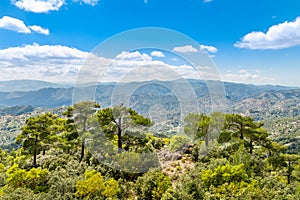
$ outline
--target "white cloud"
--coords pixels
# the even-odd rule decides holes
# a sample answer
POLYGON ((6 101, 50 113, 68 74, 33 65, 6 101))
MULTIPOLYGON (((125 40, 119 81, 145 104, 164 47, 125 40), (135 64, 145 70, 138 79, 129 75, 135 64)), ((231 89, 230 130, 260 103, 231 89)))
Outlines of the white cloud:
POLYGON ((32 31, 36 32, 40 34, 49 35, 49 30, 36 25, 30 26, 26 26, 24 22, 22 20, 14 18, 7 16, 5 16, 0 19, 0 28, 1 28, 13 31, 20 33, 24 33, 28 34, 32 33, 32 31))
POLYGON ((73 0, 73 2, 79 2, 81 4, 85 4, 93 6, 98 5, 96 4, 100 1, 98 0, 73 0))
POLYGON ((160 51, 152 51, 151 54, 151 56, 156 57, 165 57, 165 55, 160 51))
POLYGON ((0 80, 23 79, 32 79, 49 81, 54 82, 64 82, 73 83, 76 81, 83 83, 100 80, 106 82, 119 81, 123 82, 134 81, 141 81, 157 79, 160 80, 170 80, 182 78, 192 78, 197 79, 215 77, 216 75, 207 67, 198 68, 198 70, 191 66, 185 64, 177 65, 169 64, 163 61, 153 60, 150 55, 138 51, 132 52, 128 52, 124 51, 117 55, 115 59, 101 57, 70 47, 58 45, 45 45, 34 44, 18 47, 13 47, 0 50, 0 80), (80 72, 79 80, 77 77, 80 72))
MULTIPOLYGON (((29 12, 40 13, 47 13, 51 11, 58 11, 66 2, 66 0, 11 0, 11 3, 21 9, 29 12)), ((98 4, 99 0, 73 0, 73 2, 77 2, 81 4, 84 4, 94 6, 98 4)))
POLYGON ((82 59, 87 57, 88 53, 87 52, 83 52, 77 49, 59 45, 40 45, 35 43, 32 45, 27 45, 20 47, 11 47, 6 49, 0 50, 0 59, 11 60, 11 59, 32 60, 33 58, 46 59, 59 59, 63 58, 74 59, 82 59))
POLYGON ((184 53, 194 53, 198 51, 197 49, 190 45, 184 45, 186 46, 182 46, 173 48, 174 53, 175 52, 184 53))
POLYGON ((50 31, 49 33, 49 29, 42 28, 41 26, 33 25, 34 26, 29 26, 30 29, 38 33, 46 35, 49 35, 50 31))
POLYGON ((200 45, 199 50, 191 45, 184 45, 186 46, 182 46, 173 48, 174 53, 175 52, 184 53, 189 53, 204 52, 213 53, 217 53, 218 49, 215 47, 214 46, 200 45))
POLYGON ((66 0, 11 0, 11 3, 21 9, 29 12, 40 13, 46 13, 50 11, 57 11, 64 5, 65 1, 66 0))
POLYGON ((6 29, 8 30, 15 31, 19 33, 27 33, 25 34, 31 33, 30 29, 25 25, 23 21, 18 19, 7 16, 5 16, 0 19, 0 28, 6 29))
MULTIPOLYGON (((102 77, 105 81, 119 81, 123 82, 138 81, 161 80, 171 80, 183 78, 200 79, 213 79, 218 80, 218 74, 215 74, 211 68, 207 66, 205 67, 197 67, 197 69, 194 67, 186 64, 176 65, 170 64, 163 61, 153 60, 148 54, 137 52, 139 51, 131 52, 127 52, 123 51, 121 54, 117 55, 116 59, 110 62, 110 66, 102 77)), ((91 70, 94 71, 94 69, 91 70)))
POLYGON ((117 59, 124 60, 132 60, 137 61, 152 60, 152 56, 151 58, 148 54, 144 53, 140 53, 139 51, 131 52, 123 51, 122 53, 116 56, 117 59))
POLYGON ((34 44, 32 45, 27 45, 20 47, 11 47, 6 49, 0 50, 0 80, 21 79, 31 79, 44 80, 56 82, 73 82, 84 60, 88 57, 89 53, 81 51, 77 49, 59 45, 44 45, 34 44))
POLYGON ((224 81, 242 83, 246 83, 261 84, 265 84, 274 81, 274 79, 272 78, 267 77, 263 76, 262 75, 260 70, 249 71, 245 69, 241 69, 236 72, 237 73, 231 72, 226 73, 228 74, 223 75, 223 79, 224 81))
POLYGON ((212 46, 200 45, 200 51, 206 51, 210 53, 217 53, 218 49, 216 47, 212 46))
POLYGON ((251 73, 247 70, 243 69, 239 70, 238 71, 238 72, 234 74, 235 73, 229 73, 223 76, 226 78, 228 78, 234 80, 248 80, 257 79, 261 77, 260 73, 259 72, 258 70, 256 73, 251 73))
POLYGON ((300 45, 300 17, 298 17, 292 22, 286 22, 276 25, 270 27, 266 33, 262 32, 252 32, 245 35, 241 40, 241 41, 235 43, 234 46, 239 48, 258 49, 279 49, 288 48, 294 46, 300 45))

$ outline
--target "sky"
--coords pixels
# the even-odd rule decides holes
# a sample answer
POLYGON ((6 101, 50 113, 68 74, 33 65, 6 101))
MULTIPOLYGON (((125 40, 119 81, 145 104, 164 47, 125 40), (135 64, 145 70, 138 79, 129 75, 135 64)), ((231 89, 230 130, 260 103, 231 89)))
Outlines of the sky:
MULTIPOLYGON (((256 84, 266 84, 296 86, 300 86, 300 0, 294 0, 127 0, 0 0, 0 80, 33 79, 55 82, 73 83, 92 55, 97 57, 96 61, 105 65, 114 62, 106 75, 107 81, 114 76, 119 76, 132 70, 129 66, 152 66, 157 71, 162 65, 165 69, 148 77, 159 78, 158 74, 167 74, 166 69, 179 69, 179 75, 185 78, 195 78, 195 70, 189 66, 193 64, 184 59, 194 53, 198 53, 195 57, 204 52, 211 61, 207 67, 203 62, 196 67, 205 78, 214 79, 211 73, 218 74, 219 79, 225 81, 256 84), (145 30, 141 37, 139 34, 120 37, 121 32, 144 27, 150 27, 169 30, 170 35, 161 36, 145 30), (137 41, 141 44, 147 44, 144 49, 131 49, 137 41), (145 49, 153 42, 161 49, 145 49), (179 40, 176 34, 187 36, 183 40, 179 40), (170 48, 163 49, 167 40, 170 48), (210 67, 214 68, 213 72, 204 71, 210 67), (116 52, 111 58, 110 52, 116 52)), ((139 76, 136 70, 133 75, 139 76)))

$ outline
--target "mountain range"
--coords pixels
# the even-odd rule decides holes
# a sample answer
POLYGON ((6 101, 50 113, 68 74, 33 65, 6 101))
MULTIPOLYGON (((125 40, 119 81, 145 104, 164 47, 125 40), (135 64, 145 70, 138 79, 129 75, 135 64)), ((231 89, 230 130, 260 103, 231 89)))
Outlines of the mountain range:
MULTIPOLYGON (((74 88, 63 85, 41 81, 29 80, 17 80, 13 81, 0 81, 0 107, 20 106, 27 105, 27 106, 51 108, 66 105, 71 105, 74 88)), ((166 81, 156 81, 158 80, 140 83, 136 82, 124 83, 120 84, 116 83, 112 83, 98 84, 95 94, 96 100, 100 102, 104 107, 110 105, 112 97, 117 98, 127 97, 130 92, 130 101, 148 102, 151 100, 162 104, 169 103, 173 101, 175 102, 177 97, 172 88, 177 88, 178 91, 182 91, 180 95, 190 95, 188 92, 184 93, 187 87, 182 85, 182 80, 166 81)), ((225 82, 223 84, 225 91, 227 104, 232 105, 238 103, 241 107, 247 100, 252 98, 252 101, 263 99, 263 94, 276 99, 278 96, 278 100, 293 98, 297 98, 298 89, 289 87, 268 85, 255 85, 225 82), (276 93, 280 93, 279 97, 276 93)), ((217 84, 221 85, 221 83, 216 81, 188 80, 189 86, 191 86, 194 91, 196 96, 200 101, 202 103, 201 99, 209 98, 209 90, 207 85, 217 84)), ((79 88, 84 91, 94 90, 94 84, 90 84, 79 88)))
MULTIPOLYGON (((146 116, 157 118, 155 122, 165 123, 167 119, 172 119, 172 126, 176 127, 178 125, 180 109, 180 98, 174 92, 174 88, 181 92, 179 95, 186 96, 188 100, 192 98, 182 80, 170 81, 157 81, 153 81, 140 83, 136 82, 118 84, 112 83, 99 84, 96 88, 94 83, 88 84, 76 88, 72 87, 47 87, 52 85, 50 84, 32 81, 25 81, 35 86, 31 88, 40 88, 36 90, 28 91, 25 86, 23 91, 14 91, 23 87, 17 85, 25 82, 21 81, 15 81, 15 87, 10 87, 11 91, 4 91, 0 92, 0 116, 7 116, 7 120, 2 120, 3 126, 2 130, 4 134, 1 140, 6 141, 13 141, 16 133, 18 133, 26 117, 35 112, 40 112, 39 109, 50 110, 56 113, 61 113, 64 107, 72 104, 73 93, 80 92, 79 95, 84 97, 86 91, 95 91, 95 99, 104 107, 109 106, 115 99, 120 102, 127 100, 132 107, 140 113, 146 116), (20 119, 17 127, 9 122, 13 119, 20 119), (129 95, 129 99, 126 99, 126 95, 129 95), (36 111, 36 107, 41 107, 37 110, 36 111), (17 128, 18 131, 13 131, 17 128)), ((290 152, 300 152, 299 144, 300 138, 298 129, 300 122, 299 118, 300 114, 300 88, 268 85, 255 85, 232 83, 226 82, 222 84, 225 90, 225 102, 223 102, 224 111, 230 113, 239 113, 251 116, 256 120, 263 121, 266 127, 271 134, 273 139, 284 144, 288 144, 290 152)), ((210 98, 210 93, 207 85, 220 84, 220 82, 207 82, 199 80, 188 80, 189 84, 195 92, 195 96, 199 102, 198 106, 205 112, 206 106, 209 107, 211 103, 210 98)), ((194 107, 188 108, 193 111, 194 107)), ((9 83, 13 85, 13 80, 9 83)))

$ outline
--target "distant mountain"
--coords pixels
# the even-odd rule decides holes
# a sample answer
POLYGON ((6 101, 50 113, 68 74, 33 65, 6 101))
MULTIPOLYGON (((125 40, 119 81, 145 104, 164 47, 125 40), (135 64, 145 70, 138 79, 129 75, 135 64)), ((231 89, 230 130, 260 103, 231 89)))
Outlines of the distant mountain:
POLYGON ((3 115, 13 115, 15 116, 24 114, 32 112, 34 109, 34 107, 30 106, 11 106, 13 107, 1 108, 0 109, 0 116, 3 115))
MULTIPOLYGON (((159 104, 169 108, 169 109, 173 109, 173 105, 178 104, 178 100, 171 88, 175 88, 179 91, 181 91, 181 95, 189 95, 182 81, 184 80, 177 80, 173 81, 152 81, 140 83, 134 82, 118 84, 114 83, 107 83, 98 85, 95 95, 97 101, 101 103, 103 107, 110 105, 112 96, 121 102, 126 100, 125 97, 131 90, 133 92, 128 100, 137 106, 136 108, 141 110, 146 109, 143 105, 159 104)), ((44 88, 32 91, 6 92, 0 92, 0 105, 5 106, 21 106, 26 105, 52 108, 64 105, 70 105, 72 101, 73 88, 60 88, 52 87, 50 88, 44 88)), ((224 86, 226 94, 227 104, 232 105, 239 104, 239 102, 247 102, 247 98, 258 98, 260 94, 266 92, 287 91, 291 91, 290 87, 264 85, 261 86, 245 84, 241 84, 225 82, 224 86)), ((208 84, 220 83, 219 82, 213 81, 207 82, 199 80, 189 80, 189 84, 191 85, 202 105, 206 104, 209 100, 209 91, 207 85, 208 84)), ((24 81, 26 82, 39 87, 51 86, 51 83, 36 81, 24 81)), ((93 89, 91 85, 79 88, 84 92, 93 89)), ((21 87, 16 85, 16 88, 21 87)), ((22 81, 18 82, 19 85, 22 81)), ((59 86, 54 84, 54 86, 59 86)))
POLYGON ((255 96, 246 98, 241 101, 236 103, 232 105, 231 112, 235 112, 242 113, 253 116, 256 120, 274 119, 278 119, 284 117, 294 117, 300 115, 300 89, 291 89, 289 90, 281 90, 277 91, 273 90, 263 92, 255 96))
POLYGON ((40 90, 25 92, 0 92, 0 104, 7 106, 20 106, 27 105, 37 107, 50 107, 48 108, 58 107, 64 105, 70 105, 72 101, 71 102, 72 96, 72 88, 45 88, 40 90))
MULTIPOLYGON (((254 119, 265 122, 266 127, 272 135, 272 139, 279 141, 283 144, 289 144, 289 152, 300 151, 298 146, 300 139, 300 133, 298 129, 300 122, 300 89, 280 86, 240 84, 225 82, 224 87, 226 94, 226 101, 224 102, 224 112, 235 113, 239 113, 252 116, 254 119), (285 123, 287 121, 292 123, 285 123)), ((191 99, 182 79, 174 81, 152 81, 140 83, 135 82, 118 84, 114 83, 99 84, 95 92, 95 98, 103 107, 110 106, 112 99, 120 102, 129 101, 131 106, 140 113, 155 120, 159 123, 168 125, 161 128, 165 130, 171 129, 168 127, 177 127, 180 122, 179 118, 182 111, 180 100, 171 88, 175 88, 180 91, 182 96, 191 99), (125 96, 131 92, 129 99, 125 96)), ((73 88, 43 88, 35 91, 9 92, 0 92, 0 115, 8 117, 8 121, 4 121, 2 126, 8 128, 1 130, 5 133, 17 132, 31 112, 35 112, 34 107, 52 108, 49 110, 62 109, 58 113, 66 107, 56 108, 65 105, 67 106, 72 104, 73 88), (12 119, 19 119, 18 127, 9 123, 12 119)), ((208 82, 197 80, 188 80, 192 87, 199 102, 199 106, 202 112, 207 112, 206 107, 211 106, 211 101, 207 84, 211 85, 219 83, 214 81, 208 82)), ((84 96, 85 92, 95 89, 91 83, 78 88, 79 97, 84 96)), ((0 141, 14 141, 15 135, 6 138, 7 133, 3 135, 0 141)), ((193 112, 193 107, 190 107, 188 111, 193 112)))
POLYGON ((12 80, 8 81, 0 81, 0 92, 13 92, 20 91, 18 92, 33 91, 38 90, 44 88, 60 88, 65 87, 64 85, 53 83, 37 80, 12 80))

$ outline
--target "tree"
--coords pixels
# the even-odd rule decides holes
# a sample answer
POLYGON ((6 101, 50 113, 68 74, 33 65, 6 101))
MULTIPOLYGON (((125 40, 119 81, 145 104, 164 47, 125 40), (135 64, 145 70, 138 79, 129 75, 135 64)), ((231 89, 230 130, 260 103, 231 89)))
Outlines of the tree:
POLYGON ((85 153, 85 137, 87 136, 89 129, 88 125, 88 121, 97 111, 100 107, 101 106, 97 103, 89 101, 82 101, 84 102, 77 103, 67 109, 67 110, 64 114, 70 119, 69 123, 74 123, 75 126, 78 133, 81 138, 81 151, 80 162, 82 161, 85 153))
POLYGON ((124 131, 130 127, 132 128, 137 127, 148 127, 152 125, 153 124, 150 119, 138 114, 135 110, 121 106, 117 106, 117 107, 110 108, 106 108, 98 111, 97 116, 98 121, 104 133, 111 137, 115 134, 117 135, 118 139, 118 151, 121 152, 122 150, 122 136, 124 131))
POLYGON ((230 131, 231 131, 233 137, 237 137, 242 140, 244 140, 245 135, 249 128, 251 128, 254 124, 254 122, 252 118, 247 116, 243 116, 239 114, 227 114, 226 117, 225 125, 225 129, 227 129, 230 131))
POLYGON ((186 135, 193 138, 193 140, 195 140, 200 139, 205 141, 205 145, 208 146, 209 140, 209 129, 211 120, 210 116, 208 116, 205 114, 199 114, 191 113, 185 118, 184 122, 185 122, 184 130, 186 135))
POLYGON ((221 134, 222 138, 222 140, 227 140, 228 136, 230 136, 230 138, 237 138, 245 144, 245 147, 249 148, 249 154, 253 154, 254 145, 258 145, 266 147, 270 144, 270 140, 268 139, 268 135, 267 131, 263 127, 263 123, 259 122, 255 122, 253 118, 247 116, 243 116, 239 114, 227 114, 226 117, 223 133, 221 134))
POLYGON ((31 117, 26 120, 26 124, 25 125, 22 129, 22 133, 17 137, 16 142, 18 143, 22 142, 22 145, 23 149, 27 150, 29 153, 33 155, 33 165, 35 168, 36 164, 37 154, 39 154, 42 150, 44 155, 47 148, 48 149, 49 149, 53 143, 53 142, 57 140, 58 134, 61 130, 61 128, 58 122, 59 122, 58 118, 55 114, 47 113, 36 117, 31 117))
POLYGON ((169 146, 169 150, 173 152, 180 150, 180 149, 190 142, 188 138, 186 136, 182 135, 175 135, 170 138, 169 146))
POLYGON ((284 177, 285 175, 287 179, 287 183, 290 184, 293 177, 293 171, 295 168, 297 164, 300 159, 300 157, 299 155, 289 154, 281 154, 280 157, 283 162, 279 163, 282 165, 280 166, 285 168, 284 173, 284 177))
POLYGON ((70 150, 75 146, 80 143, 80 138, 75 126, 75 122, 73 116, 73 107, 71 106, 67 108, 67 110, 62 114, 67 118, 65 119, 64 120, 64 130, 61 136, 63 145, 63 149, 66 149, 69 154, 70 152, 70 150))

